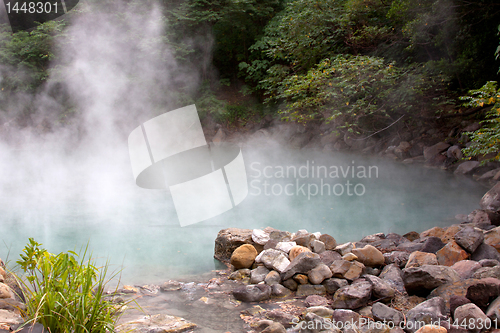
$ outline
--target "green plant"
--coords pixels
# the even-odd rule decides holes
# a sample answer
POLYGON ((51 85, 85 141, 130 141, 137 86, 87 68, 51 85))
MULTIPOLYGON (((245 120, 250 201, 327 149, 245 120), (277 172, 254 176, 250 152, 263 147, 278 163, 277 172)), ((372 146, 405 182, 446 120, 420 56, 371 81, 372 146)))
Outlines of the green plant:
POLYGON ((113 332, 116 312, 115 304, 105 297, 104 289, 107 282, 106 277, 108 265, 98 268, 90 255, 87 260, 87 247, 81 256, 72 251, 64 252, 55 255, 42 248, 34 239, 30 238, 21 255, 21 260, 16 261, 26 275, 24 281, 19 279, 26 301, 26 310, 22 312, 27 324, 39 322, 50 332, 78 333, 83 332, 113 332))
POLYGON ((493 106, 486 112, 486 119, 481 122, 481 128, 473 132, 467 132, 473 143, 467 148, 463 149, 464 154, 470 159, 475 156, 494 154, 492 158, 484 160, 483 162, 494 160, 500 160, 500 88, 497 88, 497 82, 493 81, 489 81, 482 88, 475 90, 470 90, 468 95, 460 97, 461 101, 465 101, 464 106, 471 107, 483 107, 489 105, 493 106))

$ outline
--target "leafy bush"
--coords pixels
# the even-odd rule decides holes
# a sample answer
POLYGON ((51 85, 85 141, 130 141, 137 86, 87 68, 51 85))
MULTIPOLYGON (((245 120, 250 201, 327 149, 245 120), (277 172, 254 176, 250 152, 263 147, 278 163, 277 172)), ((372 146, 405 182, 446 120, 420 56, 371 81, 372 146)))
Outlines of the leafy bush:
POLYGON ((114 315, 116 311, 113 303, 104 297, 104 290, 106 283, 107 265, 102 268, 96 267, 95 262, 92 258, 87 259, 87 248, 80 257, 74 252, 62 253, 55 255, 42 248, 34 239, 30 238, 21 255, 21 260, 17 261, 21 268, 26 274, 26 281, 22 283, 27 308, 22 314, 28 324, 36 321, 40 323, 51 332, 70 332, 74 333, 85 332, 114 332, 114 315))
POLYGON ((485 120, 481 122, 481 128, 474 132, 468 132, 473 143, 467 148, 463 149, 464 154, 470 159, 475 156, 482 156, 490 154, 495 154, 492 158, 485 160, 500 160, 500 88, 497 88, 497 82, 493 81, 489 81, 482 88, 475 90, 470 90, 468 95, 460 98, 461 100, 465 101, 464 106, 471 107, 483 107, 487 105, 493 105, 487 112, 485 120))

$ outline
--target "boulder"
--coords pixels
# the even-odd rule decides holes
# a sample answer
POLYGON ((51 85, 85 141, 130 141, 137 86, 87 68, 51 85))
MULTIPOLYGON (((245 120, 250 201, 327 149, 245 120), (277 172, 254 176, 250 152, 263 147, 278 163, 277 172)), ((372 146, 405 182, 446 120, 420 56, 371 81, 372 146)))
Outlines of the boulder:
POLYGON ((238 300, 244 302, 258 302, 266 300, 270 298, 271 294, 271 287, 265 284, 258 284, 256 285, 248 285, 236 288, 233 291, 233 296, 238 300))
POLYGON ((279 284, 281 281, 280 275, 277 271, 273 270, 272 269, 266 276, 264 280, 265 284, 270 285, 279 284))
POLYGON ((320 264, 311 270, 309 271, 308 276, 309 281, 313 284, 321 284, 324 280, 332 277, 332 272, 329 267, 324 264, 320 263, 320 264))
POLYGON ((310 252, 312 251, 308 248, 300 245, 295 245, 297 246, 293 246, 289 251, 289 260, 292 261, 301 253, 306 252, 310 252))
POLYGON ((381 321, 389 322, 394 323, 395 326, 399 327, 400 323, 404 321, 404 317, 402 313, 394 309, 389 307, 382 303, 378 302, 372 305, 372 312, 374 319, 381 321))
POLYGON ((339 289, 343 287, 348 285, 348 281, 345 279, 334 278, 330 278, 323 281, 322 284, 326 288, 326 292, 329 294, 333 294, 339 289))
POLYGON ((467 252, 472 253, 476 250, 478 246, 482 243, 485 237, 482 231, 475 229, 471 227, 466 227, 456 233, 454 237, 456 243, 466 250, 467 252))
POLYGON ((405 287, 408 293, 412 294, 423 295, 440 286, 447 283, 452 283, 460 280, 459 274, 449 267, 438 265, 425 265, 420 267, 408 268, 403 270, 403 279, 405 287))
POLYGON ((365 268, 365 266, 361 263, 357 261, 349 262, 352 264, 351 265, 349 269, 345 274, 344 272, 343 278, 347 279, 352 281, 353 280, 357 279, 363 272, 365 268))
POLYGON ((306 274, 312 269, 319 265, 321 262, 319 255, 315 253, 311 252, 302 252, 283 270, 282 275, 282 280, 286 280, 290 278, 294 275, 298 273, 302 273, 306 274))
POLYGON ((326 288, 322 285, 315 285, 306 284, 302 285, 299 285, 297 289, 296 296, 299 297, 313 295, 326 295, 326 288))
POLYGON ((500 252, 500 227, 497 227, 484 233, 484 243, 493 247, 499 252, 500 252))
POLYGON ((422 323, 430 325, 439 322, 443 322, 447 320, 444 300, 440 297, 434 297, 417 305, 417 306, 407 312, 406 317, 406 330, 412 333, 416 331, 422 327, 422 323))
POLYGON ((435 297, 440 297, 444 299, 446 308, 449 309, 451 305, 450 302, 453 297, 461 297, 465 298, 467 292, 467 288, 478 280, 471 279, 467 279, 451 283, 445 284, 433 290, 428 297, 430 298, 435 297))
POLYGON ((252 240, 257 244, 261 245, 265 245, 270 239, 269 233, 265 232, 264 230, 258 229, 253 229, 252 234, 252 240))
POLYGON ((414 231, 412 231, 403 235, 403 237, 407 239, 411 242, 420 238, 420 234, 414 231))
POLYGON ((463 260, 454 264, 454 265, 450 267, 455 270, 459 275, 462 280, 472 278, 473 274, 479 269, 483 267, 482 266, 481 264, 475 261, 471 260, 463 260))
POLYGON ((449 147, 447 151, 447 157, 456 160, 460 160, 463 158, 463 154, 461 150, 460 146, 456 145, 452 145, 454 146, 449 147))
POLYGON ((402 294, 406 294, 406 290, 404 286, 404 282, 402 277, 403 275, 401 270, 398 266, 394 264, 390 264, 390 265, 385 266, 381 273, 380 273, 379 277, 386 282, 391 286, 397 291, 402 294))
POLYGON ((450 145, 444 142, 440 142, 432 146, 425 148, 423 152, 425 161, 427 163, 433 164, 437 158, 438 155, 447 150, 450 146, 450 145))
POLYGON ((367 245, 362 248, 356 248, 350 251, 358 257, 358 260, 366 266, 374 267, 384 265, 385 259, 382 253, 376 248, 371 245, 367 245))
POLYGON ((257 268, 252 270, 250 274, 250 283, 253 284, 257 284, 264 281, 266 279, 265 278, 270 271, 269 269, 268 269, 264 266, 258 266, 257 268))
POLYGON ((478 246, 478 247, 474 253, 472 253, 471 258, 472 260, 479 261, 485 259, 494 259, 500 261, 500 255, 498 251, 493 247, 483 242, 482 244, 478 246))
POLYGON ((325 297, 318 295, 310 295, 305 298, 304 302, 307 307, 320 306, 326 306, 328 305, 328 301, 325 297))
POLYGON ((421 252, 434 253, 434 254, 439 250, 445 246, 445 244, 440 238, 431 236, 430 237, 422 238, 420 241, 422 245, 420 249, 421 252))
POLYGON ((395 289, 391 286, 385 281, 378 277, 371 275, 365 275, 364 278, 365 279, 371 283, 372 287, 372 294, 375 299, 380 300, 386 300, 391 299, 394 297, 395 293, 395 289))
POLYGON ((454 239, 455 234, 462 229, 463 226, 461 225, 452 225, 448 227, 447 227, 445 231, 445 232, 441 238, 441 241, 445 244, 454 239))
POLYGON ((252 237, 252 230, 248 229, 228 228, 229 229, 224 229, 219 232, 215 241, 214 257, 219 260, 223 262, 229 263, 231 256, 235 249, 244 244, 253 244, 252 237))
POLYGON ((479 307, 486 309, 489 303, 500 295, 500 280, 495 278, 487 278, 476 281, 467 288, 466 297, 479 307))
POLYGON ((473 173, 475 169, 479 168, 480 162, 476 161, 466 161, 464 162, 463 162, 458 166, 454 172, 454 174, 459 175, 468 175, 473 173))
POLYGON ((482 267, 492 267, 500 265, 500 262, 498 260, 492 259, 483 259, 478 262, 482 267))
POLYGON ((334 250, 342 255, 344 255, 347 253, 352 252, 353 247, 354 249, 354 245, 352 242, 348 242, 340 245, 337 245, 334 250))
POLYGON ((333 298, 332 308, 337 309, 356 309, 361 307, 367 305, 370 299, 371 295, 372 287, 371 283, 364 279, 356 279, 351 285, 343 287, 337 290, 334 295, 333 298))
POLYGON ((392 264, 396 264, 398 267, 403 268, 407 263, 409 259, 410 253, 409 253, 405 251, 393 251, 389 253, 384 253, 384 256, 386 265, 392 264))
POLYGON ((355 324, 359 322, 360 316, 359 314, 351 310, 347 309, 334 309, 332 315, 332 322, 337 323, 337 327, 346 327, 344 326, 351 324, 349 325, 355 324))
POLYGON ((253 264, 258 253, 254 246, 250 244, 244 244, 235 249, 231 256, 230 261, 231 265, 232 265, 237 269, 250 268, 253 264))
POLYGON ((430 237, 434 237, 441 238, 443 235, 445 231, 445 230, 439 227, 434 227, 432 228, 422 232, 419 237, 420 238, 430 237))
POLYGON ((278 242, 274 248, 288 254, 293 247, 297 245, 295 244, 297 243, 289 241, 291 242, 278 242))
POLYGON ((419 251, 415 251, 410 254, 407 262, 405 268, 418 267, 422 266, 423 265, 438 265, 438 261, 436 255, 433 253, 423 252, 419 251))
POLYGON ((337 252, 335 251, 327 250, 319 254, 320 255, 320 259, 322 263, 328 266, 331 266, 333 262, 333 261, 341 259, 342 256, 337 252))
POLYGON ((322 241, 316 240, 312 240, 310 243, 310 245, 313 251, 314 252, 319 254, 325 251, 326 250, 325 245, 322 241))
POLYGON ((291 290, 280 284, 275 284, 271 285, 271 294, 273 297, 277 297, 279 298, 291 296, 292 293, 291 290))
POLYGON ((436 252, 436 256, 438 261, 440 265, 447 266, 451 266, 457 262, 463 260, 467 259, 469 257, 468 253, 464 250, 454 241, 449 241, 443 248, 436 252))
POLYGON ((454 295, 450 297, 449 301, 449 305, 450 313, 453 319, 456 308, 457 308, 465 304, 468 304, 472 302, 464 296, 456 296, 454 295))
POLYGON ((298 286, 298 283, 293 279, 286 279, 288 280, 284 280, 282 283, 283 286, 293 291, 297 290, 298 286))
POLYGON ((319 238, 319 240, 323 242, 326 250, 334 250, 337 245, 335 238, 327 234, 322 234, 319 238))
POLYGON ((491 278, 499 278, 500 280, 500 266, 495 266, 491 267, 484 267, 480 268, 473 273, 472 277, 476 279, 491 278))
POLYGON ((483 329, 487 327, 491 327, 491 322, 489 322, 489 319, 478 306, 472 303, 468 303, 461 306, 455 309, 454 314, 454 318, 459 324, 466 323, 466 327, 469 331, 474 332, 479 332, 483 329))
POLYGON ((495 185, 484 195, 480 201, 480 205, 482 209, 489 211, 498 212, 496 213, 500 212, 500 182, 495 185))

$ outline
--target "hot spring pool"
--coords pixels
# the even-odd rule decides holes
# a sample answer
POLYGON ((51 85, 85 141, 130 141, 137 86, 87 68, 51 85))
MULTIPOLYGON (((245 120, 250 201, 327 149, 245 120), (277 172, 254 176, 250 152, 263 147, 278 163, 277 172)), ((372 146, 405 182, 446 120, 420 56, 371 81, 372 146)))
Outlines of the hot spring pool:
POLYGON ((88 243, 95 257, 109 260, 113 269, 122 268, 122 281, 128 283, 152 283, 208 271, 218 266, 213 257, 214 241, 219 230, 227 227, 262 228, 268 226, 292 232, 301 229, 331 234, 340 242, 358 239, 365 235, 380 232, 405 233, 412 230, 422 231, 434 226, 445 226, 456 222, 455 214, 466 214, 478 207, 478 202, 487 189, 468 178, 458 178, 446 172, 382 159, 337 153, 327 154, 312 151, 248 149, 243 150, 249 184, 249 196, 234 209, 204 222, 181 228, 168 191, 142 189, 135 186, 129 165, 126 147, 121 147, 111 156, 89 156, 85 159, 68 157, 53 161, 42 153, 30 152, 37 155, 37 161, 47 162, 44 166, 29 164, 25 152, 9 155, 9 163, 4 162, 2 171, 10 175, 1 182, 0 194, 2 199, 1 214, 2 243, 0 247, 0 258, 13 264, 30 236, 52 252, 78 250, 88 243), (356 167, 354 175, 348 167, 356 167), (360 171, 365 167, 365 175, 360 171))

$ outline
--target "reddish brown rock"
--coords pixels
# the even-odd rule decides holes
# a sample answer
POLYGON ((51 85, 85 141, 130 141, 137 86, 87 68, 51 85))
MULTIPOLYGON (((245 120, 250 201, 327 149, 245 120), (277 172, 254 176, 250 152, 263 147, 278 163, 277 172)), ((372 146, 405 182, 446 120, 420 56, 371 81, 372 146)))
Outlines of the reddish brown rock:
POLYGON ((437 237, 441 238, 445 232, 445 230, 439 227, 434 227, 432 228, 427 230, 421 233, 420 234, 420 238, 428 237, 430 236, 437 237))
POLYGON ((254 246, 249 244, 244 244, 239 247, 235 250, 231 256, 230 263, 236 268, 234 269, 250 268, 254 262, 255 259, 258 253, 254 246))
POLYGON ((310 252, 312 251, 308 248, 303 246, 298 245, 291 247, 289 254, 289 260, 292 261, 301 253, 306 252, 310 252))
POLYGON ((440 265, 449 266, 453 265, 459 261, 467 259, 469 256, 467 252, 462 248, 454 241, 451 241, 436 253, 437 259, 440 265))
POLYGON ((453 225, 447 228, 446 227, 445 233, 440 237, 443 243, 447 243, 451 240, 453 240, 455 235, 461 228, 459 225, 453 225))
POLYGON ((488 231, 484 234, 484 243, 485 243, 493 247, 498 251, 500 252, 500 227, 497 227, 493 229, 488 231))
POLYGON ((405 267, 405 268, 418 267, 422 266, 423 265, 438 265, 438 261, 436 255, 432 253, 423 252, 417 251, 415 251, 410 254, 408 261, 405 267))
POLYGON ((475 261, 471 260, 463 260, 458 262, 451 266, 451 268, 455 270, 460 276, 462 280, 472 278, 472 276, 478 269, 483 268, 481 264, 475 261))

